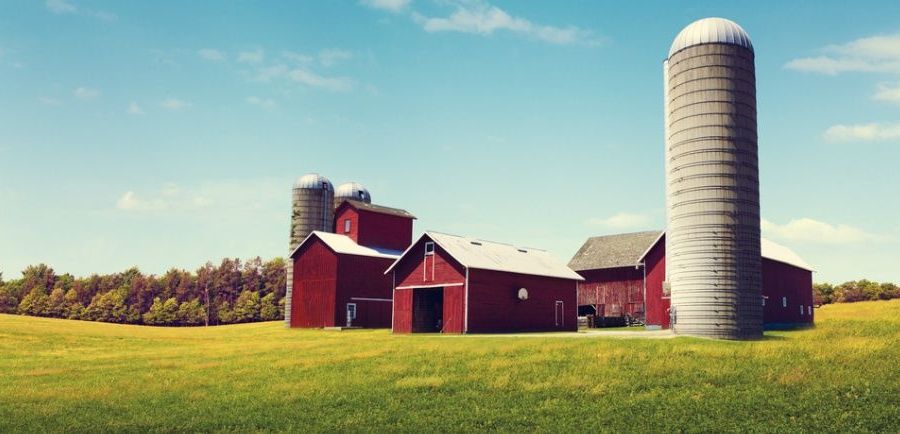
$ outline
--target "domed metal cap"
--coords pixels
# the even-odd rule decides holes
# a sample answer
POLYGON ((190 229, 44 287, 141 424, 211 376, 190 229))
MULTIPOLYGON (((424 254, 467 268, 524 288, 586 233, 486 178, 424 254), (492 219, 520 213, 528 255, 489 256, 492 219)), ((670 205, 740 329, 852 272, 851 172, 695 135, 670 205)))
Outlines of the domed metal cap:
POLYGON ((728 19, 712 17, 698 20, 685 27, 675 38, 670 48, 669 57, 681 50, 696 45, 711 43, 716 43, 729 44, 741 46, 753 51, 753 47, 749 36, 745 30, 738 24, 728 19))
POLYGON ((293 188, 298 189, 315 189, 334 190, 333 186, 327 178, 317 173, 311 173, 302 176, 295 181, 293 188))
POLYGON ((336 189, 335 194, 335 199, 339 201, 342 200, 354 200, 367 203, 371 203, 371 196, 369 192, 362 184, 355 182, 348 182, 339 185, 336 189))

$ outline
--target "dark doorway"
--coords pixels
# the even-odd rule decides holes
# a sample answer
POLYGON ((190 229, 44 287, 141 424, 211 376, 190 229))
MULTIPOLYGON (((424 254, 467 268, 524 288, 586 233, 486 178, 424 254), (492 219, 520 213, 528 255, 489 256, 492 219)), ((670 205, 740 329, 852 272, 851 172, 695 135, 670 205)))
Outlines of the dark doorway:
POLYGON ((443 325, 443 288, 438 288, 434 289, 414 289, 413 299, 412 332, 421 333, 430 333, 441 332, 443 325))

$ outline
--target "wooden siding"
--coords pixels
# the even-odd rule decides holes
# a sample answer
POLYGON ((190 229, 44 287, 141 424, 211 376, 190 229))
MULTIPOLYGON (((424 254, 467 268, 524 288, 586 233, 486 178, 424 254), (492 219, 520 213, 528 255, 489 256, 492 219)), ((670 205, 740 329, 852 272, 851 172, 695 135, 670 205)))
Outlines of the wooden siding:
POLYGON ((395 290, 393 300, 393 314, 392 331, 395 333, 412 333, 412 302, 413 290, 407 289, 405 290, 395 290))
POLYGON ((664 328, 669 328, 670 324, 670 318, 669 314, 670 302, 669 296, 663 293, 663 286, 666 276, 665 237, 663 236, 650 250, 644 259, 647 273, 646 290, 646 295, 647 299, 645 321, 646 325, 664 328))
POLYGON ((577 331, 577 296, 576 281, 572 280, 494 271, 470 269, 469 274, 468 303, 468 333, 559 331, 577 331), (558 325, 556 316, 556 301, 563 301, 563 307, 558 325), (519 288, 526 288, 528 292, 528 299, 523 301, 517 297, 519 288))
POLYGON ((335 299, 338 263, 337 256, 318 238, 305 245, 295 257, 293 271, 293 293, 291 301, 291 327, 313 328, 334 326, 335 299))
POLYGON ((355 208, 348 206, 343 206, 336 209, 337 213, 334 218, 334 233, 347 236, 359 245, 359 214, 355 208), (345 231, 345 222, 347 220, 351 221, 349 233, 345 231))
POLYGON ((597 310, 595 315, 605 317, 619 317, 629 315, 639 318, 643 318, 643 269, 632 266, 603 269, 579 271, 579 274, 586 279, 578 283, 578 306, 594 306, 597 310))
POLYGON ((814 318, 812 284, 812 272, 780 262, 763 258, 762 265, 763 296, 767 297, 763 311, 764 323, 767 328, 782 328, 813 324, 814 318), (783 297, 787 297, 787 307, 784 306, 783 297))
POLYGON ((357 240, 358 244, 365 246, 378 247, 400 251, 406 250, 412 242, 413 218, 398 216, 362 210, 358 210, 358 216, 359 222, 357 240))
POLYGON ((360 298, 392 300, 392 277, 384 273, 394 260, 386 258, 377 258, 343 254, 339 255, 337 271, 337 286, 334 323, 341 326, 346 325, 346 303, 357 303, 357 317, 352 326, 368 328, 389 328, 391 324, 391 301, 359 300, 360 298))
MULTIPOLYGON (((463 333, 464 315, 464 295, 465 269, 445 251, 436 245, 434 255, 425 256, 425 242, 430 240, 425 237, 412 247, 407 255, 403 257, 394 269, 395 285, 400 288, 412 286, 429 286, 444 287, 444 310, 443 315, 444 331, 448 333, 463 333)), ((413 294, 411 289, 394 289, 393 331, 397 333, 412 333, 412 322, 413 294)))

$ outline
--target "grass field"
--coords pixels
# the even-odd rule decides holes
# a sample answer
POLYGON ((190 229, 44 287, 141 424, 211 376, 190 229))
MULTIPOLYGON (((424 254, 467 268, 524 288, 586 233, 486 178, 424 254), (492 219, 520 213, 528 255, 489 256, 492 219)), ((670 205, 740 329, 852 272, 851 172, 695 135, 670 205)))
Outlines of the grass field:
POLYGON ((669 340, 394 336, 385 331, 334 332, 284 329, 279 322, 206 328, 155 328, 0 315, 0 431, 360 431, 676 431, 894 431, 900 430, 900 300, 825 306, 817 311, 816 329, 767 333, 765 341, 727 342, 687 338, 669 340))

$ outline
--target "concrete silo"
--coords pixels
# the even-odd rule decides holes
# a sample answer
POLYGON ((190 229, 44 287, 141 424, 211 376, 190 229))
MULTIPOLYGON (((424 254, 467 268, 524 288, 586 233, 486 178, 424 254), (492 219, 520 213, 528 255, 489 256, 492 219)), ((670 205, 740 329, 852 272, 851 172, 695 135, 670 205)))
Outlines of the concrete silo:
POLYGON ((341 183, 335 190, 334 201, 334 207, 336 208, 345 200, 354 200, 366 203, 371 203, 371 196, 368 190, 362 184, 355 182, 341 183))
POLYGON ((665 101, 665 133, 667 232, 667 279, 671 294, 671 313, 674 332, 681 334, 730 339, 752 339, 762 336, 759 179, 758 174, 756 97, 754 52, 749 36, 738 24, 722 18, 705 18, 690 24, 676 36, 664 65, 665 101))
MULTIPOLYGON (((328 179, 316 173, 311 173, 298 178, 292 188, 292 206, 289 254, 313 231, 333 232, 333 219, 334 187, 328 179)), ((288 258, 287 263, 285 306, 285 324, 290 328, 291 320, 291 307, 293 267, 292 261, 288 258)))

